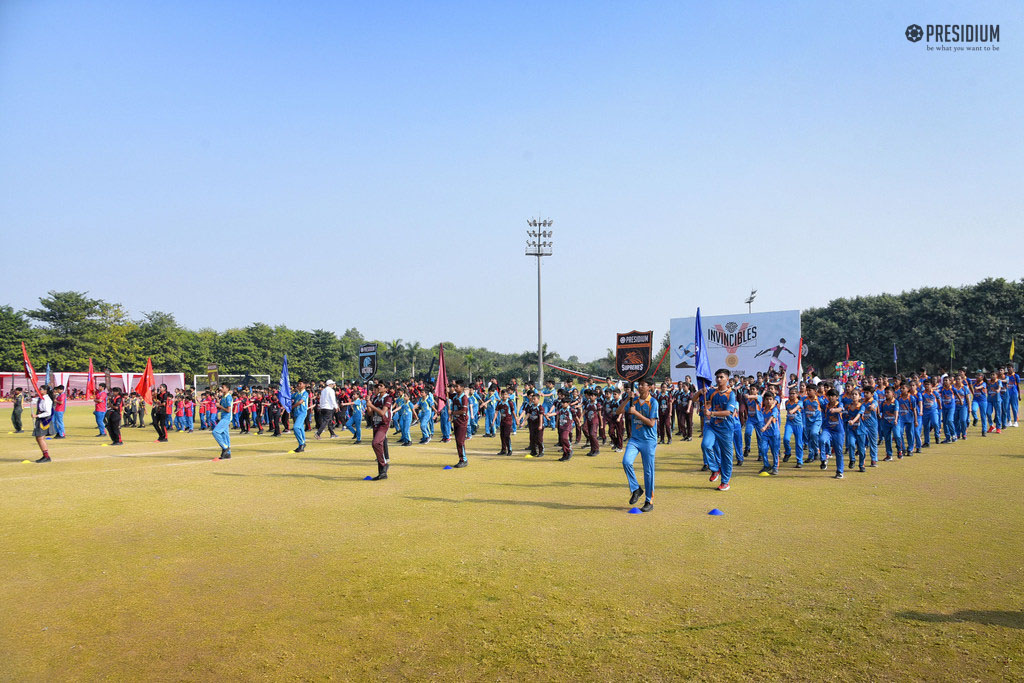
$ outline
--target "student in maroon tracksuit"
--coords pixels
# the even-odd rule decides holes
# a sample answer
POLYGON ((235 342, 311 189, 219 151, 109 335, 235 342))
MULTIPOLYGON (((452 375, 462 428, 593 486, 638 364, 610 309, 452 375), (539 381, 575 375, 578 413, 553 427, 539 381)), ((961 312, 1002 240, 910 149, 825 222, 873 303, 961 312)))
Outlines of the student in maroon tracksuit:
POLYGON ((567 461, 571 459, 573 452, 570 441, 571 433, 574 423, 573 408, 565 389, 558 389, 558 397, 552 406, 552 410, 547 413, 547 417, 554 417, 559 436, 559 444, 562 448, 563 455, 558 461, 567 461))
POLYGON ((600 447, 598 439, 601 408, 594 391, 588 390, 584 393, 587 395, 587 400, 583 406, 583 410, 584 432, 588 437, 590 445, 590 451, 585 455, 592 456, 596 456, 600 451, 600 447))
POLYGON ((501 389, 499 401, 496 406, 496 410, 499 424, 499 432, 501 444, 501 450, 497 455, 512 455, 511 440, 511 436, 512 428, 516 418, 515 413, 515 405, 509 398, 509 394, 508 389, 501 389))
POLYGON ((459 461, 454 467, 459 468, 466 467, 468 463, 465 447, 469 414, 469 403, 468 398, 465 394, 465 388, 462 381, 455 381, 455 390, 449 410, 452 423, 459 461))
POLYGON ((388 478, 389 462, 387 440, 387 433, 391 420, 392 397, 388 393, 387 387, 383 382, 379 382, 376 387, 377 391, 372 400, 367 403, 367 415, 373 430, 372 448, 375 454, 378 466, 378 475, 372 479, 376 481, 388 478))
POLYGON ((523 414, 520 418, 526 420, 529 433, 529 447, 531 456, 540 457, 544 455, 543 435, 545 415, 540 394, 536 392, 531 392, 527 399, 528 403, 524 408, 523 414))

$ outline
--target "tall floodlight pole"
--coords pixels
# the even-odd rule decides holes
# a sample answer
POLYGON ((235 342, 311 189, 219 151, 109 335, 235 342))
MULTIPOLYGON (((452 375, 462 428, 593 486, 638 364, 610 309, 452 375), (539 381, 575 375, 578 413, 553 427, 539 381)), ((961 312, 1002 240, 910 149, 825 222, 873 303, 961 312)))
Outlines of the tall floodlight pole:
POLYGON ((531 219, 526 222, 530 228, 527 232, 526 249, 525 255, 537 257, 537 299, 538 303, 537 310, 538 322, 537 326, 538 342, 537 352, 538 356, 538 372, 537 387, 543 385, 544 379, 541 304, 541 258, 545 256, 551 256, 553 243, 551 240, 553 232, 547 229, 553 225, 553 220, 549 219, 542 220, 536 219, 531 219))
POLYGON ((756 297, 757 293, 757 289, 752 289, 752 290, 749 296, 745 301, 748 306, 748 314, 751 314, 752 304, 756 297))

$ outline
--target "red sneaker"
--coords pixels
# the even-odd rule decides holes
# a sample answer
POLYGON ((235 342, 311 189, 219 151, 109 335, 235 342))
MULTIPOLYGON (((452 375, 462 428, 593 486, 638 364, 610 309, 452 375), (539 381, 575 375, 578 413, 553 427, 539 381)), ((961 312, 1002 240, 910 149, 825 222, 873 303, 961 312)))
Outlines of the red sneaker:
POLYGON ((719 472, 715 471, 710 475, 709 480, 710 482, 714 482, 718 480, 719 478, 719 472))
POLYGON ((991 426, 987 429, 988 433, 993 433, 995 430, 994 426, 993 426, 989 425, 991 426))
POLYGON ((997 428, 995 431, 996 434, 1001 434, 1001 430, 997 428))
POLYGON ((717 487, 719 491, 726 491, 730 489, 730 485, 726 483, 724 483, 717 487))

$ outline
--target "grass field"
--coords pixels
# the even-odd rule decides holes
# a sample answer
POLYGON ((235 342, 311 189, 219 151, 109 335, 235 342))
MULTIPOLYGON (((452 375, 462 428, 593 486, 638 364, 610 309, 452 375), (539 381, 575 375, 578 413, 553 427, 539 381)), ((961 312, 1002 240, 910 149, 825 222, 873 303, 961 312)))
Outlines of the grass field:
POLYGON ((172 435, 169 444, 156 444, 153 430, 125 429, 124 448, 103 447, 86 406, 68 412, 69 439, 50 442, 55 463, 22 464, 39 454, 29 434, 0 436, 0 679, 299 679, 648 680, 683 679, 986 680, 1024 678, 1024 436, 1019 428, 985 440, 974 438, 837 480, 813 467, 760 479, 753 460, 736 472, 731 492, 716 492, 701 472, 697 442, 659 447, 654 512, 627 515, 628 492, 618 453, 562 461, 496 457, 497 439, 470 440, 470 467, 443 471, 455 461, 454 445, 392 446, 392 478, 382 483, 361 480, 376 471, 369 445, 310 440, 306 454, 291 454, 294 439, 233 435, 233 460, 212 462, 218 450, 210 434, 172 435))

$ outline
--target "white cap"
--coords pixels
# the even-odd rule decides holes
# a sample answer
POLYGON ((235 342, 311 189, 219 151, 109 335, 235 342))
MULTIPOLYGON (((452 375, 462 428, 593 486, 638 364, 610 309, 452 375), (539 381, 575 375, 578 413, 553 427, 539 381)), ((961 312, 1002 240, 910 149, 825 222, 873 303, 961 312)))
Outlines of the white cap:
POLYGON ((327 379, 326 385, 329 386, 335 385, 335 381, 333 379, 329 379, 328 381, 327 379))

